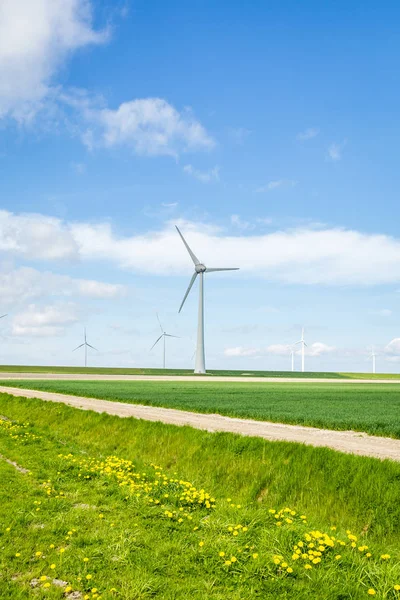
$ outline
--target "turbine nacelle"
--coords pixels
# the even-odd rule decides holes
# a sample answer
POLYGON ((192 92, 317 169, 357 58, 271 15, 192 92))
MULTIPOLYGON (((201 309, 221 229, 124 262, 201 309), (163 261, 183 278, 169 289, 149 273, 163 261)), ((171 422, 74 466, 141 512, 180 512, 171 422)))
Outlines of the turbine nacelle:
POLYGON ((201 263, 195 265, 195 269, 196 273, 203 273, 207 271, 207 269, 205 265, 201 263))

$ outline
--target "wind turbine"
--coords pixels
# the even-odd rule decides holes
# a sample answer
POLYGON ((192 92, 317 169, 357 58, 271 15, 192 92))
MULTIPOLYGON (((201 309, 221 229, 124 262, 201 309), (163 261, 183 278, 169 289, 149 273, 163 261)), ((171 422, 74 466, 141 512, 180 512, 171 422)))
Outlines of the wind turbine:
POLYGON ((84 343, 83 343, 74 349, 73 352, 82 347, 85 347, 85 367, 87 367, 87 348, 89 347, 97 351, 97 349, 95 348, 87 342, 86 332, 86 328, 84 328, 84 343))
POLYGON ((301 340, 295 343, 297 344, 301 344, 301 348, 302 366, 302 372, 304 372, 305 368, 305 348, 307 345, 304 339, 304 326, 302 329, 302 335, 301 340))
POLYGON ((191 289, 198 275, 199 277, 199 295, 198 318, 196 357, 194 373, 202 374, 206 374, 205 363, 204 332, 204 274, 213 272, 238 270, 238 268, 208 268, 202 263, 199 260, 190 248, 183 236, 178 227, 176 225, 176 228, 194 264, 195 270, 181 304, 178 312, 181 312, 182 308, 191 289))
POLYGON ((289 349, 288 347, 291 357, 291 371, 294 372, 294 362, 295 350, 293 346, 289 346, 289 349))
POLYGON ((374 350, 374 346, 373 348, 372 346, 371 353, 368 358, 372 358, 372 373, 375 374, 376 372, 376 354, 374 350))
POLYGON ((166 366, 166 337, 169 337, 178 338, 178 336, 166 333, 163 328, 159 318, 158 313, 155 314, 157 314, 157 318, 159 323, 162 334, 161 335, 156 341, 151 348, 150 351, 154 348, 161 339, 163 339, 163 367, 165 370, 166 366))

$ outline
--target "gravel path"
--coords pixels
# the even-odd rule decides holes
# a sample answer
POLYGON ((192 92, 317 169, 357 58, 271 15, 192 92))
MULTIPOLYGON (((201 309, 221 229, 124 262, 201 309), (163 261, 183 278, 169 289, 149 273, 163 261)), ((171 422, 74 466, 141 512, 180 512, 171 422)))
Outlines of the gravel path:
POLYGON ((186 425, 211 432, 222 431, 263 438, 272 441, 279 440, 304 443, 314 446, 327 447, 343 452, 372 457, 400 461, 400 440, 371 436, 365 433, 349 431, 334 431, 308 427, 226 417, 220 415, 195 413, 173 409, 145 406, 39 391, 0 386, 0 392, 7 393, 12 395, 64 403, 76 408, 115 415, 122 417, 131 417, 181 426, 186 425))
POLYGON ((279 377, 233 376, 227 376, 195 375, 191 376, 163 375, 118 375, 96 374, 66 373, 32 373, 0 372, 0 380, 62 380, 97 381, 128 381, 183 382, 207 382, 254 383, 323 383, 346 384, 400 384, 400 379, 346 379, 279 377))

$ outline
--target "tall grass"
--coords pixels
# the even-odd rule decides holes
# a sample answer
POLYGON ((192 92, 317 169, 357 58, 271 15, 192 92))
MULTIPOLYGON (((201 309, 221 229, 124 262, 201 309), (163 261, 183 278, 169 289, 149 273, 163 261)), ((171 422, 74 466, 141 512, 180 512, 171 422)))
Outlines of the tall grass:
POLYGON ((368 589, 376 589, 380 598, 394 598, 400 560, 400 464, 346 455, 329 450, 279 442, 275 443, 229 434, 211 434, 195 430, 80 411, 63 405, 0 395, 0 415, 21 423, 30 423, 19 438, 0 434, 0 454, 32 471, 30 475, 24 475, 0 460, 0 597, 10 599, 34 598, 67 599, 69 593, 52 582, 55 575, 81 592, 81 597, 130 600, 155 597, 167 600, 207 600, 267 598, 292 598, 301 599, 366 598, 368 589), (59 457, 60 453, 86 462, 93 456, 97 462, 111 455, 134 461, 137 473, 148 472, 150 462, 162 466, 167 476, 188 479, 198 489, 204 489, 216 498, 216 508, 209 513, 194 508, 192 524, 178 524, 143 498, 129 497, 126 491, 104 475, 80 477, 74 463, 59 457), (273 562, 275 554, 286 554, 304 531, 320 529, 332 535, 332 525, 338 527, 334 534, 347 541, 346 529, 351 529, 360 544, 368 545, 372 554, 370 561, 348 544, 339 563, 332 556, 308 572, 294 564, 293 574, 273 562), (271 507, 289 507, 309 518, 307 526, 294 523, 277 527, 269 511, 271 507), (236 539, 228 529, 237 523, 248 526, 246 535, 240 529, 236 539), (221 551, 238 557, 237 562, 225 566, 221 551), (380 560, 381 553, 390 554, 390 561, 380 560), (46 488, 50 485, 53 492, 46 499, 46 488))

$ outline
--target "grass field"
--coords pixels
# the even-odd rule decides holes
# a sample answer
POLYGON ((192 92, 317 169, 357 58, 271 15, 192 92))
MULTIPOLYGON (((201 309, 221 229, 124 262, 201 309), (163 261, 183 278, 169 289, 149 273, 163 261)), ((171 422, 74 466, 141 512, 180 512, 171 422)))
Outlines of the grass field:
MULTIPOLYGON (((0 365, 0 372, 21 373, 61 373, 127 375, 176 375, 183 376, 188 375, 193 376, 193 369, 161 369, 139 368, 112 368, 84 367, 32 366, 0 365)), ((232 376, 236 377, 252 375, 258 377, 289 377, 302 378, 365 379, 400 379, 400 374, 393 374, 351 373, 323 372, 313 372, 267 371, 229 370, 209 370, 206 375, 223 376, 232 376)), ((203 377, 199 374, 199 378, 203 377)))
POLYGON ((9 600, 31 598, 99 600, 159 598, 167 600, 192 600, 309 599, 399 598, 400 580, 400 465, 388 461, 382 462, 294 444, 278 443, 226 434, 216 434, 75 410, 63 405, 0 395, 0 455, 16 465, 0 460, 0 597, 9 600))
POLYGON ((362 384, 278 383, 250 383, 168 382, 46 381, 13 381, 12 383, 5 381, 0 383, 17 387, 57 392, 116 401, 174 408, 205 413, 217 413, 230 416, 313 426, 331 429, 364 431, 371 434, 400 438, 400 386, 396 384, 362 384))

